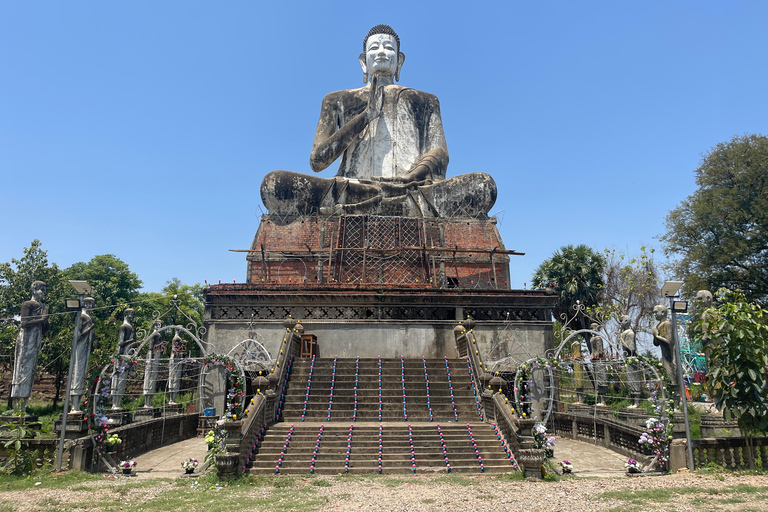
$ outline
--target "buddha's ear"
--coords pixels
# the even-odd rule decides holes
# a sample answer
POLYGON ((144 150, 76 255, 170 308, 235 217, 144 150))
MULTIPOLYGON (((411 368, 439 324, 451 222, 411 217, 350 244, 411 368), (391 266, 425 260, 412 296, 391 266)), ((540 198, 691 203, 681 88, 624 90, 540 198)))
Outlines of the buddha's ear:
POLYGON ((366 61, 366 56, 364 52, 359 54, 359 62, 363 71, 363 83, 366 84, 368 83, 368 77, 366 61))
POLYGON ((405 60, 405 57, 404 53, 400 52, 398 54, 398 62, 395 75, 395 79, 398 83, 399 82, 400 72, 402 67, 405 60))

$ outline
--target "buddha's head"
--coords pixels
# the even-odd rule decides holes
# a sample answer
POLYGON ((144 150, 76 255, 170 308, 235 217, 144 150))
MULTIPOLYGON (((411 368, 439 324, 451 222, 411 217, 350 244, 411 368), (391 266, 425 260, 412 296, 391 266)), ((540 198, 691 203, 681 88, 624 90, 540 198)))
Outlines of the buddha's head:
POLYGON ((656 320, 660 322, 667 319, 668 310, 666 305, 661 304, 654 306, 653 310, 653 314, 656 320))
POLYGON ((695 297, 695 301, 699 303, 703 308, 708 308, 712 306, 713 301, 713 297, 711 292, 707 290, 699 290, 695 297))
POLYGON ((630 329, 631 323, 631 318, 627 315, 621 315, 619 319, 620 324, 622 329, 626 330, 630 329))
POLYGON ((47 290, 47 286, 45 282, 41 281, 34 281, 31 285, 31 292, 33 300, 40 302, 45 296, 47 290))
POLYGON ((399 37, 389 25, 377 25, 370 30, 363 40, 363 51, 358 58, 364 74, 364 83, 367 83, 369 77, 376 75, 399 81, 400 72, 406 56, 400 50, 400 42, 399 37))
POLYGON ((131 308, 128 308, 124 310, 124 321, 128 322, 129 323, 133 321, 135 315, 135 311, 131 308))
POLYGON ((95 299, 92 297, 85 297, 82 302, 84 310, 91 310, 94 308, 95 304, 95 299))

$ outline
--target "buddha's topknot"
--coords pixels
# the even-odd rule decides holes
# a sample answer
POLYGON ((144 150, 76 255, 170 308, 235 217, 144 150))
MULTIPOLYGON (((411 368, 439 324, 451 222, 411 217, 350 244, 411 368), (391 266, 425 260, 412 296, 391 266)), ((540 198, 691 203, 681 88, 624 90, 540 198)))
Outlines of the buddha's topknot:
POLYGON ((364 39, 363 44, 363 52, 365 52, 368 38, 373 35, 378 34, 384 34, 393 36, 395 38, 397 45, 397 52, 400 52, 400 41, 399 37, 395 31, 388 25, 383 24, 379 24, 370 29, 364 39))

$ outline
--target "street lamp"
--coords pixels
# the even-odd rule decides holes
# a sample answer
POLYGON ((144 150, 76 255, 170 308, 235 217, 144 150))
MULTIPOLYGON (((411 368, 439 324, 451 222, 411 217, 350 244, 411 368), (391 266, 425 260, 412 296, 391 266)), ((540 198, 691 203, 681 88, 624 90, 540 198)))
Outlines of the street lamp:
POLYGON ((685 384, 682 363, 682 355, 677 333, 677 318, 676 314, 679 312, 683 313, 687 311, 687 301, 675 300, 683 283, 679 281, 666 281, 662 287, 661 292, 662 297, 666 297, 670 299, 670 304, 672 328, 672 339, 676 348, 678 388, 681 396, 681 407, 683 411, 690 471, 694 471, 694 462, 686 395, 685 390, 685 384))
POLYGON ((66 383, 65 397, 61 425, 61 431, 58 449, 57 458, 56 470, 61 470, 62 464, 64 444, 66 433, 66 423, 70 401, 70 395, 71 381, 74 363, 74 353, 79 335, 81 320, 81 311, 80 307, 82 302, 83 296, 92 294, 92 288, 87 281, 79 280, 70 280, 69 282, 73 287, 78 295, 78 299, 65 299, 65 306, 68 311, 78 311, 75 315, 75 326, 73 336, 72 348, 70 354, 70 359, 69 370, 66 383))

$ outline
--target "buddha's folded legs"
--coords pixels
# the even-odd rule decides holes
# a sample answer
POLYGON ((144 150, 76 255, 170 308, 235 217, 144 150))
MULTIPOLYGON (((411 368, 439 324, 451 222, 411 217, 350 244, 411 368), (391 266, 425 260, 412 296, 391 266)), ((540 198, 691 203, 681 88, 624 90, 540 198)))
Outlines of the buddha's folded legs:
POLYGON ((495 182, 486 173, 470 173, 427 184, 423 182, 396 184, 353 180, 337 177, 329 179, 287 171, 272 171, 264 178, 261 188, 262 201, 270 213, 280 215, 310 215, 316 213, 370 214, 400 216, 449 217, 459 215, 472 217, 486 215, 495 202, 497 194, 495 182))

